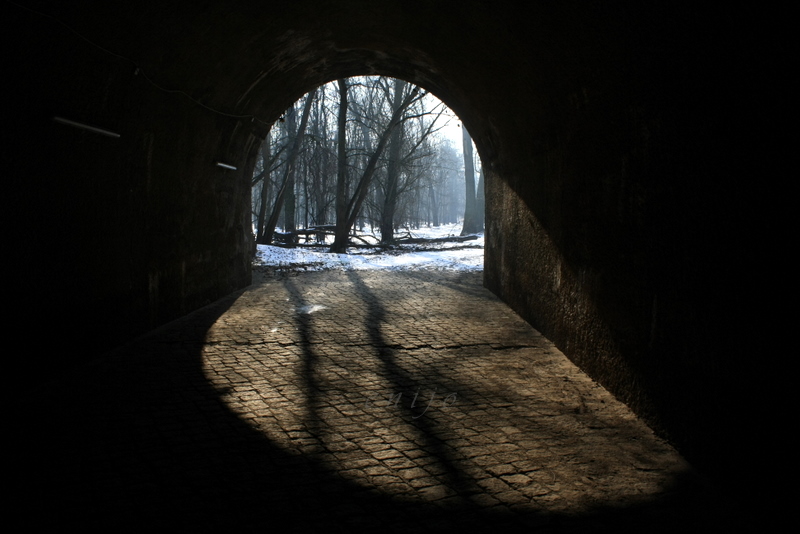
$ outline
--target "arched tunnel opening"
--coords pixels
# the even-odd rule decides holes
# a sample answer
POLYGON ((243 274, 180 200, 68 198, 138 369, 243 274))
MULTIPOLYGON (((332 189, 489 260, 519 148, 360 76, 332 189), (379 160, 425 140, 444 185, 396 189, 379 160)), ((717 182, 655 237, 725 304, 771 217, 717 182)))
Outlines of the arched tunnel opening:
POLYGON ((512 3, 322 2, 267 3, 243 0, 234 5, 148 2, 119 6, 89 0, 55 7, 36 1, 4 2, 6 34, 13 37, 8 59, 10 109, 4 126, 12 252, 12 331, 35 330, 40 349, 18 356, 21 373, 45 385, 122 343, 249 285, 253 244, 248 190, 256 153, 268 125, 305 92, 330 80, 367 73, 394 76, 430 89, 463 119, 478 146, 487 176, 485 285, 716 481, 740 482, 761 471, 757 460, 743 474, 731 470, 746 453, 750 436, 768 432, 754 419, 740 420, 752 405, 740 392, 762 386, 767 376, 748 365, 754 354, 765 355, 764 342, 736 335, 745 328, 776 340, 775 325, 755 314, 766 288, 754 282, 733 292, 729 280, 770 280, 758 254, 741 254, 742 247, 774 242, 781 225, 768 179, 752 187, 751 176, 769 175, 780 145, 768 133, 753 140, 751 132, 772 132, 781 100, 780 54, 763 53, 768 39, 752 28, 750 14, 733 10, 717 25, 700 6, 684 11, 663 1, 646 7, 623 2, 603 6, 580 1, 530 6, 525 17, 512 3), (758 75, 743 82, 733 74, 741 64, 758 75), (75 127, 75 123, 114 133, 117 137, 75 127), (749 46, 727 47, 743 38, 749 46))
MULTIPOLYGON (((428 91, 403 80, 381 76, 350 77, 317 87, 287 109, 259 147, 252 180, 253 229, 257 245, 274 245, 293 249, 299 247, 315 252, 346 252, 349 247, 363 252, 421 252, 427 246, 430 250, 478 239, 484 228, 485 186, 479 158, 471 138, 453 111, 428 91), (431 241, 422 234, 437 235, 431 241)), ((287 254, 267 248, 266 253, 287 258, 287 254)))

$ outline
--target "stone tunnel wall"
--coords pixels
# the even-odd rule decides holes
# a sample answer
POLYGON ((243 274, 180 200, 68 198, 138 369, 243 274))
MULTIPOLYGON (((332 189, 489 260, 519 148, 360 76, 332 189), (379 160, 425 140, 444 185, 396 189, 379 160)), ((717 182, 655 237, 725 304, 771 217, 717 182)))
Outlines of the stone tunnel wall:
POLYGON ((124 54, 130 50, 111 46, 102 31, 123 34, 125 21, 108 12, 102 20, 55 12, 59 20, 17 8, 8 20, 14 27, 13 71, 11 125, 6 126, 8 158, 14 183, 9 213, 13 231, 11 250, 26 260, 12 282, 20 327, 43 329, 36 336, 44 344, 39 355, 23 359, 25 366, 52 375, 94 358, 118 344, 209 303, 249 283, 253 242, 250 232, 249 178, 254 159, 246 157, 258 139, 241 121, 210 112, 168 87, 172 79, 155 85, 128 59, 109 51, 109 46, 124 54), (118 139, 54 121, 55 116, 115 132, 118 139), (235 172, 216 166, 217 160, 239 166, 235 172))
POLYGON ((729 276, 752 276, 758 267, 734 251, 743 243, 765 238, 744 214, 761 209, 765 195, 744 183, 758 155, 768 144, 751 144, 744 130, 761 128, 766 111, 748 112, 740 98, 753 89, 731 73, 746 60, 745 46, 731 51, 727 46, 735 31, 730 18, 717 19, 712 33, 705 13, 673 7, 671 3, 589 2, 529 3, 523 16, 510 2, 318 2, 268 3, 243 0, 229 4, 73 2, 42 14, 8 6, 14 38, 8 73, 13 109, 4 134, 11 194, 10 248, 23 260, 13 279, 17 328, 41 324, 45 355, 22 359, 28 370, 63 369, 250 283, 249 176, 264 127, 307 90, 338 77, 374 73, 399 76, 432 90, 461 116, 477 144, 487 172, 486 285, 697 463, 715 473, 724 472, 735 453, 733 420, 725 415, 742 403, 738 393, 749 374, 739 367, 747 345, 729 335, 756 297, 749 286, 730 292, 729 276), (56 115, 119 132, 117 140, 52 122, 56 115), (216 160, 235 164, 237 172, 215 167, 216 160), (67 348, 80 347, 80 356, 64 356, 67 348))

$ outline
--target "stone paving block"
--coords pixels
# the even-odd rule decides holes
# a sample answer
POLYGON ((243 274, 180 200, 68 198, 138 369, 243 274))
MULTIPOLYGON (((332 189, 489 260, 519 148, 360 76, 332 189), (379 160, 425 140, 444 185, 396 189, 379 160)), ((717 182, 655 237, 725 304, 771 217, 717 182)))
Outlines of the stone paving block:
POLYGON ((431 531, 437 525, 482 531, 491 526, 563 525, 563 532, 588 532, 616 520, 614 532, 624 531, 619 509, 635 512, 637 528, 651 515, 661 529, 719 523, 717 496, 677 453, 602 388, 569 362, 552 344, 481 287, 480 274, 340 272, 334 271, 266 278, 210 311, 190 316, 119 350, 114 358, 54 386, 36 400, 51 421, 54 405, 61 416, 53 435, 52 471, 76 469, 81 476, 60 477, 71 488, 50 502, 97 503, 73 511, 85 525, 111 525, 111 517, 137 518, 128 530, 149 530, 158 514, 175 514, 166 522, 202 533, 212 525, 264 527, 279 518, 293 520, 299 531, 321 531, 330 526, 377 531, 431 531))

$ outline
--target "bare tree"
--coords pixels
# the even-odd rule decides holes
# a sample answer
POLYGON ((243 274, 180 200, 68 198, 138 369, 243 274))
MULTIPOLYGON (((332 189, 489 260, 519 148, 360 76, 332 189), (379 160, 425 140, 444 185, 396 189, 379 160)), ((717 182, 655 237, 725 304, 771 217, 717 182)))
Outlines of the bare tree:
POLYGON ((420 91, 419 86, 414 86, 401 103, 394 111, 388 124, 380 137, 377 145, 370 157, 352 196, 347 204, 346 217, 344 224, 337 220, 334 243, 330 251, 340 253, 346 250, 348 235, 355 222, 359 212, 366 197, 380 157, 381 157, 393 131, 400 122, 405 111, 417 98, 420 91))
POLYGON ((477 226, 481 232, 485 229, 485 176, 483 167, 481 167, 477 189, 476 203, 477 215, 477 226))
POLYGON ((466 199, 463 225, 461 235, 463 236, 477 233, 483 230, 479 220, 477 200, 476 195, 475 178, 474 159, 472 147, 472 141, 465 127, 462 124, 462 138, 464 162, 466 199))
MULTIPOLYGON (((266 238, 271 240, 271 237, 274 233, 287 190, 290 185, 293 187, 295 168, 295 162, 302 143, 307 124, 312 102, 316 93, 316 89, 307 94, 306 100, 300 125, 296 132, 287 159, 284 177, 282 184, 276 195, 275 201, 271 215, 265 227, 264 234, 266 238)), ((290 109, 290 114, 293 110, 293 105, 290 109)), ((290 127, 290 131, 295 129, 290 127)), ((293 220, 290 224, 294 225, 293 220)))
POLYGON ((337 182, 335 206, 336 210, 336 222, 334 243, 331 248, 331 252, 346 252, 348 229, 347 225, 348 217, 348 209, 347 198, 348 194, 347 181, 347 137, 346 133, 348 104, 348 86, 346 80, 340 78, 338 82, 340 101, 337 122, 337 182))
POLYGON ((424 91, 404 81, 381 77, 346 78, 323 86, 287 111, 279 129, 276 124, 261 150, 253 178, 253 220, 259 243, 271 243, 277 226, 282 225, 293 242, 300 236, 317 236, 317 243, 325 243, 327 236, 333 234, 331 251, 344 252, 353 237, 351 233, 356 225, 361 231, 371 228, 379 232, 382 243, 393 243, 395 231, 404 226, 415 228, 422 224, 454 222, 462 217, 465 190, 460 171, 462 164, 452 144, 436 135, 445 108, 443 104, 428 106, 424 91), (293 231, 295 219, 303 228, 293 231), (302 107, 303 119, 296 117, 302 107))
POLYGON ((259 208, 258 212, 256 229, 257 243, 264 244, 270 243, 264 234, 266 221, 266 214, 269 198, 270 167, 272 163, 270 156, 271 149, 270 144, 270 136, 268 134, 261 147, 261 152, 263 169, 260 178, 261 182, 259 208))
MULTIPOLYGON (((403 122, 399 122, 392 131, 389 140, 387 173, 382 210, 380 214, 380 224, 381 242, 386 243, 393 241, 394 223, 394 217, 397 205, 398 192, 398 183, 400 171, 400 160, 403 138, 403 122)), ((403 95, 407 82, 395 78, 394 91, 392 97, 392 107, 393 115, 397 113, 402 103, 403 95)))

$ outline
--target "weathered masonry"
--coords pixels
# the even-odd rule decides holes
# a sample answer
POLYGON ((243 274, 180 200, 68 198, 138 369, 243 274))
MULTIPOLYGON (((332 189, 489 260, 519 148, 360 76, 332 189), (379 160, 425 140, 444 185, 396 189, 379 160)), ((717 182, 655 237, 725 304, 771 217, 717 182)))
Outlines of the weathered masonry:
POLYGON ((740 411, 754 402, 761 378, 775 365, 768 311, 757 297, 775 290, 779 278, 766 254, 779 237, 780 150, 777 140, 782 129, 783 63, 780 32, 757 22, 760 14, 731 8, 719 12, 673 2, 535 2, 477 1, 391 0, 190 2, 183 0, 116 3, 90 0, 57 3, 22 0, 3 3, 4 64, 3 169, 6 202, 5 251, 14 335, 32 331, 35 348, 15 355, 24 372, 11 380, 54 376, 120 343, 249 284, 252 247, 248 186, 257 148, 268 126, 292 102, 315 86, 340 77, 378 73, 402 78, 431 90, 459 114, 474 137, 487 172, 486 285, 561 348, 573 360, 637 412, 699 466, 717 475, 726 473, 744 437, 755 435, 755 423, 740 411))

